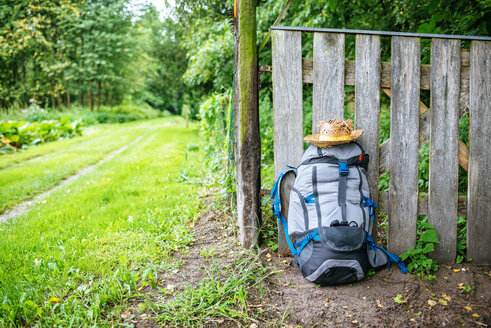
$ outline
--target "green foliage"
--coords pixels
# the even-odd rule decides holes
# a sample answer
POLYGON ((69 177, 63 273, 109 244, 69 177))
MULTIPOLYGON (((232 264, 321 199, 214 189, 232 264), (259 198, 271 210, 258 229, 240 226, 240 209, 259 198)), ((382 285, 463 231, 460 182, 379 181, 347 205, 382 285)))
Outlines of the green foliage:
POLYGON ((431 273, 438 270, 437 262, 429 258, 428 259, 428 254, 434 250, 434 245, 439 242, 434 226, 427 222, 427 218, 418 221, 418 239, 415 247, 411 247, 407 252, 401 255, 401 260, 408 260, 409 262, 407 266, 409 272, 414 273, 421 277, 425 276, 429 281, 435 277, 429 273, 431 273))
POLYGON ((60 139, 64 139, 82 135, 82 125, 80 121, 76 121, 69 123, 69 117, 65 117, 58 121, 50 121, 34 122, 30 123, 25 121, 14 121, 0 122, 0 137, 1 141, 0 146, 0 154, 20 149, 25 149, 32 146, 60 139))

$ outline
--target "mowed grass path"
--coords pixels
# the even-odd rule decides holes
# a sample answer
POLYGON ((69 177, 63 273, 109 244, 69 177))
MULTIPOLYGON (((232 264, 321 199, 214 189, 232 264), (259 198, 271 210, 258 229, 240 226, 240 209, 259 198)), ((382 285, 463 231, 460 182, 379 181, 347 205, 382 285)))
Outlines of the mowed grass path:
POLYGON ((118 126, 108 125, 92 128, 87 136, 45 144, 39 147, 29 149, 21 153, 5 155, 0 158, 0 204, 0 214, 22 201, 29 199, 38 194, 53 187, 63 179, 72 175, 83 168, 95 163, 107 156, 111 152, 119 149, 152 129, 153 121, 135 122, 118 126), (35 159, 30 161, 27 159, 35 159))
MULTIPOLYGON (((122 322, 120 311, 128 306, 129 301, 140 297, 139 288, 147 284, 155 286, 158 271, 173 270, 177 264, 170 257, 171 252, 183 248, 193 240, 190 224, 196 217, 200 208, 198 185, 183 183, 180 170, 193 173, 189 178, 198 179, 202 166, 199 153, 195 152, 185 154, 186 146, 198 140, 196 129, 186 127, 172 118, 154 120, 106 130, 103 144, 112 144, 106 148, 95 138, 89 142, 70 145, 42 159, 3 170, 20 170, 24 167, 41 180, 43 175, 42 168, 48 172, 64 171, 37 190, 44 189, 74 171, 95 161, 83 151, 89 144, 97 148, 98 159, 111 150, 129 142, 142 135, 141 139, 113 158, 51 193, 44 201, 34 206, 27 214, 0 224, 0 326, 112 326, 122 322), (62 169, 66 164, 71 169, 62 169)), ((30 179, 26 177, 25 183, 29 184, 30 179)))

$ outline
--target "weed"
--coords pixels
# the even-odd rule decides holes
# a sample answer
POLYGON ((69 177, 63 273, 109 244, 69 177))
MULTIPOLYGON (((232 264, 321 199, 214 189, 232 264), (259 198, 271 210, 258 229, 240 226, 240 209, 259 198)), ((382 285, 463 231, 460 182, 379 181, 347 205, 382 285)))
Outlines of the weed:
POLYGON ((405 253, 401 255, 401 259, 404 260, 408 259, 410 261, 407 266, 409 272, 417 274, 420 278, 424 276, 429 280, 435 279, 435 276, 429 274, 432 272, 438 270, 438 266, 436 261, 428 258, 428 254, 434 250, 434 244, 439 242, 434 226, 427 222, 427 218, 423 219, 418 221, 418 236, 419 236, 416 247, 412 247, 405 253))
POLYGON ((258 290, 262 297, 262 284, 273 273, 260 264, 259 255, 249 252, 245 258, 237 261, 231 265, 221 268, 218 262, 214 262, 205 272, 205 277, 199 281, 197 286, 189 285, 174 299, 162 304, 158 304, 156 309, 159 314, 157 318, 159 322, 167 326, 179 326, 194 327, 206 324, 220 324, 226 321, 234 322, 238 325, 251 322, 258 323, 260 319, 255 317, 250 311, 247 302, 252 292, 258 290))
POLYGON ((215 254, 215 249, 213 248, 211 248, 207 250, 203 248, 201 248, 199 252, 200 252, 200 255, 207 259, 214 256, 215 254))

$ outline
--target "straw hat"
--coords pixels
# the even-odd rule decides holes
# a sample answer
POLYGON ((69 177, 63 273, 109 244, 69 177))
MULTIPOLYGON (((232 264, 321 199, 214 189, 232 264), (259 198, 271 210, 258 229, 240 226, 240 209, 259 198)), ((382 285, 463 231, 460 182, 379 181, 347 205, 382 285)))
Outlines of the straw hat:
POLYGON ((333 145, 348 143, 356 140, 363 134, 363 130, 353 130, 353 125, 351 119, 345 121, 338 119, 331 119, 326 121, 322 121, 317 124, 320 129, 320 134, 310 135, 304 138, 305 141, 314 145, 321 148, 326 148, 333 145))

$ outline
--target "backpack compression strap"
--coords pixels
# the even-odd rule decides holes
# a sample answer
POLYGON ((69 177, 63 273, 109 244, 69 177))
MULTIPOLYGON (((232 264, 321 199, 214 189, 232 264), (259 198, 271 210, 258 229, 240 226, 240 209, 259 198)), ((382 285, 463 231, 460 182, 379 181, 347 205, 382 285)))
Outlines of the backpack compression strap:
MULTIPOLYGON (((297 169, 294 167, 290 167, 290 165, 287 169, 281 172, 272 189, 271 193, 271 197, 273 200, 272 210, 274 214, 278 219, 278 228, 281 222, 282 226, 283 225, 285 237, 287 243, 293 255, 297 255, 297 251, 295 247, 289 237, 288 230, 288 226, 287 222, 285 218, 281 212, 281 207, 280 190, 281 182, 286 173, 290 172, 294 172, 295 176, 297 169)), ((281 233, 279 231, 279 238, 283 248, 283 242, 281 237, 281 233)))

